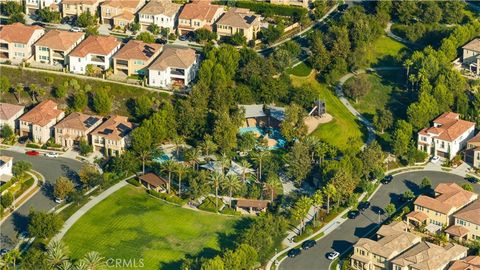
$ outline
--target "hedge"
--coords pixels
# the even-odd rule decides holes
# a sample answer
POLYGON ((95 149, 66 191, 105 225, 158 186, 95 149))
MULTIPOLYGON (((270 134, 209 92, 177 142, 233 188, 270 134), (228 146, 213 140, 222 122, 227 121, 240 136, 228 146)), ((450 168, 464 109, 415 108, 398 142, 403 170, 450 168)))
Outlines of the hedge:
POLYGON ((283 5, 278 5, 267 3, 262 2, 244 1, 220 0, 221 1, 214 1, 214 3, 222 5, 231 6, 242 8, 246 8, 267 17, 271 14, 281 16, 301 18, 307 14, 308 10, 302 7, 291 6, 283 5))
POLYGON ((185 200, 182 199, 177 196, 173 195, 169 195, 165 193, 161 193, 150 189, 146 192, 153 196, 164 200, 171 203, 179 205, 183 205, 185 204, 185 200))
POLYGON ((205 211, 214 212, 218 212, 219 209, 223 209, 222 208, 224 204, 221 198, 218 198, 218 208, 215 207, 215 198, 213 197, 207 197, 202 203, 202 204, 198 206, 198 208, 205 211))
POLYGON ((137 187, 141 186, 141 183, 137 180, 134 178, 132 178, 125 181, 129 182, 128 183, 133 185, 137 187))

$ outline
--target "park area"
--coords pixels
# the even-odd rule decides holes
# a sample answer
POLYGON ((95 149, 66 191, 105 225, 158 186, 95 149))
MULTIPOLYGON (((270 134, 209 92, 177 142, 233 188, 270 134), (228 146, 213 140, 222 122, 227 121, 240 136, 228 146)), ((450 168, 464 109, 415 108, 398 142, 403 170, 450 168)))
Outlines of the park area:
POLYGON ((169 204, 148 195, 143 188, 137 188, 129 185, 116 192, 97 205, 75 223, 63 239, 70 249, 72 258, 80 258, 90 251, 98 251, 105 259, 112 258, 144 260, 144 269, 180 269, 181 260, 190 255, 215 256, 221 249, 231 247, 233 239, 229 236, 235 232, 235 227, 239 224, 240 218, 221 215, 212 213, 198 212, 169 204))

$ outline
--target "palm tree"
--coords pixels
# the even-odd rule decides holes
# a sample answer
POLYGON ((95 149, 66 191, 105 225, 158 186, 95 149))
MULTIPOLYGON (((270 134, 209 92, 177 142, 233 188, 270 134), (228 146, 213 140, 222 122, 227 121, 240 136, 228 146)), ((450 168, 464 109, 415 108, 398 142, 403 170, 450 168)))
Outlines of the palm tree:
POLYGON ((62 243, 62 242, 54 240, 49 243, 47 247, 47 259, 49 264, 54 268, 60 265, 69 258, 66 256, 67 250, 66 246, 62 243))
POLYGON ((223 180, 224 176, 222 174, 215 172, 213 172, 210 176, 210 184, 213 185, 213 186, 215 190, 215 201, 216 209, 218 212, 218 192, 220 185, 223 180))
POLYGON ((240 190, 242 186, 242 184, 239 180, 237 175, 235 174, 230 174, 232 175, 228 175, 223 179, 223 183, 222 184, 224 188, 228 190, 230 199, 230 208, 232 208, 232 196, 233 192, 236 192, 240 190))
POLYGON ((20 257, 20 253, 18 249, 16 248, 14 249, 13 249, 6 254, 5 255, 2 259, 4 260, 0 266, 2 266, 2 269, 10 269, 9 266, 12 265, 13 265, 13 269, 16 269, 16 262, 19 257, 20 257))
POLYGON ((275 175, 269 175, 264 185, 265 185, 265 189, 270 192, 270 200, 273 201, 274 197, 274 193, 278 188, 282 188, 282 186, 281 182, 277 176, 275 175))
POLYGON ((406 77, 408 80, 410 73, 410 68, 413 64, 413 61, 410 59, 406 59, 404 62, 403 66, 406 68, 406 77))
POLYGON ((185 159, 192 163, 192 167, 196 170, 198 170, 198 165, 200 161, 201 151, 199 148, 191 148, 186 154, 186 155, 185 159))
POLYGON ((308 197, 304 196, 301 196, 297 201, 294 206, 293 211, 295 219, 301 221, 302 229, 301 228, 302 232, 305 225, 305 224, 304 220, 312 204, 312 200, 308 197))
POLYGON ((314 156, 316 152, 317 145, 319 144, 319 140, 316 137, 312 136, 307 136, 303 141, 304 145, 306 145, 309 150, 311 157, 311 162, 314 162, 314 156))
POLYGON ((184 138, 181 136, 175 136, 173 140, 174 140, 176 156, 178 160, 179 158, 179 152, 182 147, 182 146, 185 142, 184 138))
POLYGON ((57 266, 57 269, 60 270, 75 270, 75 268, 73 264, 68 260, 64 260, 66 261, 63 261, 61 265, 57 266))
POLYGON ((246 175, 247 171, 251 168, 251 164, 245 159, 243 159, 240 162, 241 167, 242 165, 242 181, 245 181, 246 179, 246 175))
POLYGON ((323 204, 323 194, 321 190, 317 190, 313 195, 312 198, 312 202, 315 208, 315 214, 317 217, 318 212, 320 208, 323 204))
POLYGON ((253 160, 255 160, 256 161, 258 165, 257 176, 258 180, 261 181, 262 175, 262 164, 265 159, 269 156, 270 152, 266 151, 259 151, 253 156, 253 160))
POLYGON ((181 163, 177 163, 175 170, 176 173, 178 177, 178 195, 180 198, 181 194, 181 184, 182 178, 185 174, 187 171, 186 167, 182 164, 181 163))
POLYGON ((168 193, 170 193, 171 187, 171 176, 174 171, 175 173, 176 168, 176 164, 175 162, 171 160, 168 160, 164 162, 161 167, 161 170, 167 173, 168 173, 168 182, 167 189, 168 193))
POLYGON ((105 265, 104 257, 102 257, 99 253, 95 251, 90 251, 92 252, 88 252, 82 260, 86 265, 88 270, 95 270, 102 269, 105 265))
POLYGON ((220 162, 222 170, 222 174, 226 173, 225 172, 225 170, 231 163, 231 159, 224 153, 222 153, 220 158, 220 162))
POLYGON ((17 100, 17 103, 20 103, 21 101, 21 96, 24 91, 25 91, 24 89, 24 85, 21 83, 16 83, 18 84, 14 87, 12 87, 12 93, 16 96, 17 100))
POLYGON ((206 156, 208 156, 217 149, 217 146, 210 138, 206 136, 203 142, 202 142, 200 146, 203 151, 204 152, 206 156))
POLYGON ((83 260, 79 260, 75 265, 74 270, 91 270, 88 267, 87 263, 83 260))
POLYGON ((333 198, 337 195, 337 191, 334 185, 332 184, 327 184, 323 189, 323 193, 327 198, 327 214, 329 214, 330 206, 330 202, 331 198, 333 198))

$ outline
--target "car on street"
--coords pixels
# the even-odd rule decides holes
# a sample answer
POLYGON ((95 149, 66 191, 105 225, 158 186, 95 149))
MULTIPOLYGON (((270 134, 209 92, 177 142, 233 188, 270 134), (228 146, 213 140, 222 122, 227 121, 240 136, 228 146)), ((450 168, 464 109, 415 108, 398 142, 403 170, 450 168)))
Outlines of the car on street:
POLYGON ((33 25, 31 26, 37 26, 44 27, 45 29, 46 25, 46 24, 42 22, 35 22, 31 24, 33 25))
POLYGON ((480 180, 475 177, 471 176, 473 177, 470 177, 466 178, 467 181, 473 184, 475 184, 479 182, 480 180))
POLYGON ((64 200, 56 197, 55 200, 54 198, 55 203, 60 204, 64 202, 64 200))
POLYGON ((188 40, 188 36, 186 35, 181 35, 180 37, 179 35, 179 40, 182 41, 187 41, 188 40))
POLYGON ((48 152, 50 153, 46 153, 45 156, 48 157, 53 158, 57 158, 59 156, 58 153, 52 152, 48 152))
POLYGON ((384 177, 381 181, 382 184, 388 184, 393 180, 393 176, 392 175, 388 175, 384 177))
POLYGON ((361 213, 357 210, 352 210, 348 212, 348 217, 349 219, 353 219, 357 218, 360 214, 361 213))
POLYGON ((333 252, 328 253, 327 258, 330 260, 334 260, 340 255, 339 252, 335 251, 331 251, 333 252))
POLYGON ((287 254, 287 255, 289 258, 293 258, 300 255, 301 254, 301 250, 298 248, 294 248, 290 250, 289 250, 287 254))
POLYGON ((79 27, 73 27, 69 30, 72 32, 82 32, 82 29, 79 27))
POLYGON ((438 163, 440 161, 440 157, 438 156, 434 156, 431 158, 431 162, 434 163, 438 163))
POLYGON ((31 151, 27 151, 26 154, 26 155, 31 156, 39 156, 40 154, 39 152, 34 150, 29 150, 31 151))
POLYGON ((307 250, 315 246, 316 245, 316 241, 312 239, 311 240, 307 240, 303 242, 301 246, 303 250, 307 250))
POLYGON ((362 201, 364 202, 360 202, 357 208, 358 208, 358 210, 363 212, 364 211, 370 208, 370 204, 371 206, 370 202, 366 201, 362 201))

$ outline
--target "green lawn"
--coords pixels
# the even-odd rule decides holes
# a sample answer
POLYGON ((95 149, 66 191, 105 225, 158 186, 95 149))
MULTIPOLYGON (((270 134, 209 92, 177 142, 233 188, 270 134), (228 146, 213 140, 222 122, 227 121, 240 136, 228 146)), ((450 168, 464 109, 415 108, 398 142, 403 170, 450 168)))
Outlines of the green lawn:
POLYGON ((287 73, 293 75, 303 77, 307 76, 311 73, 312 69, 307 63, 303 62, 300 63, 300 64, 292 68, 288 68, 287 71, 287 73))
POLYGON ((403 52, 409 49, 403 44, 389 37, 385 36, 380 36, 372 45, 372 49, 368 51, 370 52, 369 58, 372 66, 391 66, 398 65, 398 61, 397 57, 399 57, 403 52))
POLYGON ((298 86, 306 85, 317 89, 320 94, 320 98, 326 101, 327 112, 333 116, 333 121, 319 126, 311 135, 316 137, 338 147, 341 151, 351 147, 360 147, 364 141, 364 134, 362 131, 362 126, 358 123, 356 119, 344 106, 341 102, 327 86, 318 82, 315 78, 315 74, 312 74, 307 77, 301 77, 291 76, 293 85, 298 86))
POLYGON ((80 258, 86 253, 93 250, 99 252, 106 258, 137 259, 144 259, 145 269, 179 269, 181 260, 187 255, 201 254, 213 257, 221 248, 230 247, 232 239, 228 235, 234 232, 234 228, 240 219, 236 217, 229 217, 211 213, 197 212, 170 205, 147 195, 143 189, 134 187, 129 185, 116 192, 93 208, 76 223, 67 233, 63 239, 70 249, 72 258, 80 258))

